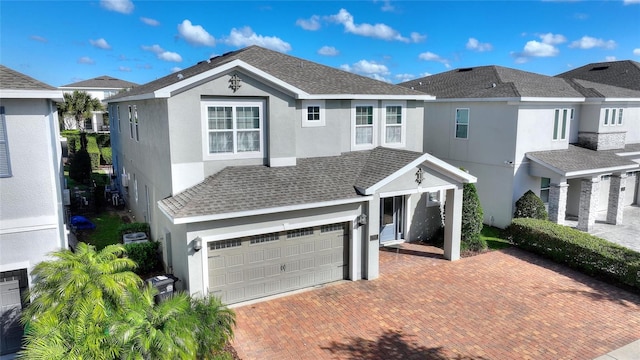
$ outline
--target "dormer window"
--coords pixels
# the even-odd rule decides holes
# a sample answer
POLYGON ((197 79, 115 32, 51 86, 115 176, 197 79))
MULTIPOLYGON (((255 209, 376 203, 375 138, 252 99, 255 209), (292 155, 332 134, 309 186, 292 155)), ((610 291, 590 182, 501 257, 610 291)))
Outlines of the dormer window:
POLYGON ((319 100, 311 101, 306 100, 302 102, 302 127, 316 127, 325 126, 325 103, 323 100, 319 100))

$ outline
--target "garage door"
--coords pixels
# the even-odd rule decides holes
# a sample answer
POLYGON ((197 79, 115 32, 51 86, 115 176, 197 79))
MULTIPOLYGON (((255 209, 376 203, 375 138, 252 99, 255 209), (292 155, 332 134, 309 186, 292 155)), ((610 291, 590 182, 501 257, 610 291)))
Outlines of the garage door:
POLYGON ((213 242, 208 243, 208 264, 209 290, 211 294, 221 297, 224 303, 230 304, 335 281, 345 279, 348 271, 348 223, 338 223, 287 231, 213 242))

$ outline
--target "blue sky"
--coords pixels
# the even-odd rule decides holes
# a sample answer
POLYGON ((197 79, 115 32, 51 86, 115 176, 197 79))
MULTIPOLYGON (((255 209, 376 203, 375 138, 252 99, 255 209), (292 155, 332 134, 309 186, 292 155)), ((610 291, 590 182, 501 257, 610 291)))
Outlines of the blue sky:
POLYGON ((640 62, 640 0, 580 1, 388 1, 381 0, 341 1, 150 1, 120 0, 62 1, 0 1, 0 63, 56 87, 106 74, 107 75, 142 84, 220 54, 254 44, 327 65, 393 83, 462 67, 498 65, 549 75, 554 75, 591 62, 632 59, 640 62))

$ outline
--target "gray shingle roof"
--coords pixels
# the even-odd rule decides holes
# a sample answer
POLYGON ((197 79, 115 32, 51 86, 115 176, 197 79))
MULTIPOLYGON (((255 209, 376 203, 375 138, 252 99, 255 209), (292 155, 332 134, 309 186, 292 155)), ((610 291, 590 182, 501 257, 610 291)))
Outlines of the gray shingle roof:
POLYGON ((533 152, 527 153, 527 157, 533 160, 544 163, 560 171, 564 174, 575 172, 591 172, 596 173, 604 171, 607 169, 618 167, 638 168, 640 165, 627 158, 616 155, 622 150, 615 150, 597 151, 584 148, 573 145, 569 145, 568 149, 564 150, 556 150, 533 152))
POLYGON ((563 79, 497 66, 481 66, 477 67, 458 69, 401 83, 399 85, 417 90, 441 98, 467 98, 471 99, 480 98, 557 97, 579 98, 584 97, 575 90, 563 79))
POLYGON ((11 69, 3 65, 0 65, 0 89, 23 90, 57 90, 57 89, 49 85, 39 81, 26 75, 11 69))
POLYGON ((283 167, 253 166, 242 166, 228 167, 213 175, 206 178, 203 182, 160 202, 160 206, 174 219, 190 217, 223 214, 331 201, 355 199, 361 196, 355 189, 356 184, 363 186, 373 185, 422 155, 421 153, 377 147, 372 150, 345 153, 339 156, 297 159, 297 166, 283 167))
POLYGON ((580 79, 598 83, 640 91, 640 63, 630 60, 624 60, 609 62, 593 63, 556 75, 556 77, 568 79, 580 79))
POLYGON ((567 79, 568 82, 578 91, 588 98, 640 98, 640 91, 595 82, 579 79, 567 79))
POLYGON ((120 94, 110 98, 115 99, 121 97, 148 94, 165 87, 225 64, 234 60, 240 60, 308 93, 321 95, 328 94, 408 95, 424 95, 422 93, 327 66, 267 49, 257 46, 252 46, 212 58, 180 71, 182 79, 175 73, 137 87, 126 93, 120 94))
POLYGON ((119 79, 105 75, 94 78, 81 81, 61 86, 61 88, 86 88, 109 89, 122 89, 131 88, 137 86, 138 84, 131 82, 119 79))

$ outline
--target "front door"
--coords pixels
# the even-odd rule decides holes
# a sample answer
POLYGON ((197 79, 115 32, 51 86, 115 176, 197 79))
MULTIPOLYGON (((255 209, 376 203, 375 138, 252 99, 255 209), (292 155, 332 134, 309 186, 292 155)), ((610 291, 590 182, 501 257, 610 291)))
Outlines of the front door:
POLYGON ((381 244, 392 241, 403 239, 404 217, 404 196, 396 196, 394 197, 382 198, 380 205, 380 240, 381 244))

